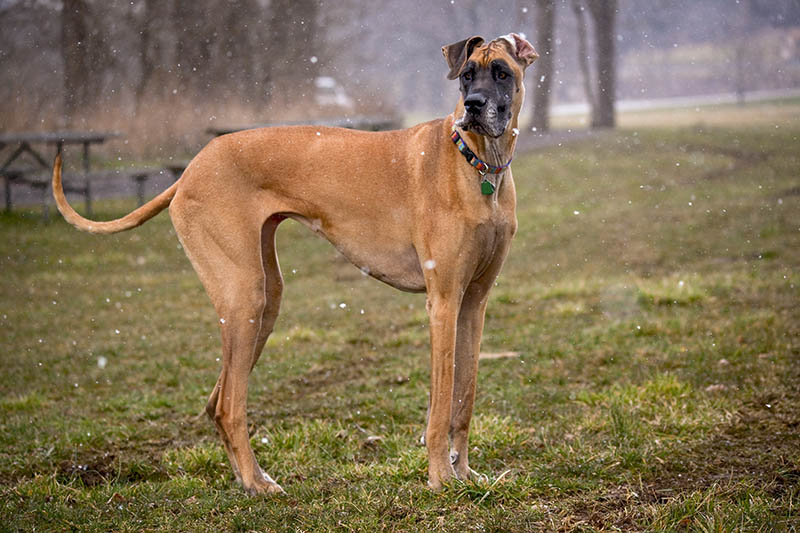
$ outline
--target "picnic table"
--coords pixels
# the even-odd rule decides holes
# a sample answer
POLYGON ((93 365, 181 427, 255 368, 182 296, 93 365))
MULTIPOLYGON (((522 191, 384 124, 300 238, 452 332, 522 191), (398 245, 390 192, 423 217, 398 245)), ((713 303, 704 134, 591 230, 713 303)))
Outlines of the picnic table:
POLYGON ((40 191, 42 202, 44 219, 48 217, 47 201, 49 178, 55 153, 62 152, 65 145, 78 145, 82 147, 82 173, 79 177, 83 183, 79 185, 65 183, 64 191, 84 194, 88 216, 92 216, 92 192, 89 178, 90 164, 90 147, 94 144, 100 144, 119 135, 115 132, 57 131, 48 132, 28 132, 0 134, 0 154, 7 148, 12 148, 11 153, 4 159, 0 169, 0 174, 5 180, 5 210, 10 211, 12 207, 11 182, 22 183, 40 191), (52 157, 46 157, 39 145, 55 147, 52 157), (21 166, 22 158, 27 153, 28 166, 21 166))
POLYGON ((214 136, 218 136, 249 129, 282 126, 303 125, 326 126, 369 131, 382 131, 400 128, 401 126, 399 119, 387 116, 357 116, 332 119, 287 121, 266 123, 258 123, 249 125, 235 126, 221 126, 208 128, 206 132, 214 136))
POLYGON ((81 170, 77 172, 64 172, 64 192, 69 193, 78 193, 84 195, 87 216, 92 218, 93 180, 102 180, 95 184, 99 189, 99 195, 111 196, 125 190, 124 186, 107 178, 123 176, 130 178, 134 182, 139 206, 145 202, 145 185, 150 178, 160 176, 177 180, 185 169, 186 163, 181 161, 173 161, 162 167, 125 168, 92 172, 90 166, 90 147, 121 136, 118 132, 90 132, 64 131, 60 132, 37 132, 0 134, 0 155, 7 148, 13 148, 0 167, 0 177, 4 178, 5 186, 5 209, 10 212, 12 208, 11 185, 16 184, 25 185, 39 192, 44 221, 49 218, 50 187, 52 171, 52 159, 44 155, 42 148, 34 148, 38 145, 55 145, 53 156, 67 144, 82 145, 82 161, 81 170))
MULTIPOLYGON (((82 171, 77 173, 72 172, 64 174, 64 192, 84 195, 87 216, 92 217, 92 178, 99 176, 90 172, 90 147, 122 135, 116 132, 62 131, 0 133, 0 156, 8 148, 12 152, 0 164, 0 176, 4 180, 6 212, 12 210, 11 184, 23 184, 39 192, 42 208, 43 218, 47 221, 49 214, 49 188, 51 180, 52 162, 55 154, 64 149, 65 145, 77 145, 82 147, 82 171), (47 146, 53 146, 52 155, 43 155, 47 146)), ((263 123, 231 127, 213 127, 206 130, 210 134, 217 136, 247 129, 293 125, 305 125, 328 126, 373 131, 395 129, 402 126, 397 118, 384 116, 359 116, 313 121, 286 121, 278 123, 263 123)), ((168 173, 175 180, 179 178, 186 166, 186 162, 173 162, 163 168, 118 169, 112 173, 130 177, 136 184, 136 193, 140 206, 145 200, 145 184, 152 175, 168 173)))

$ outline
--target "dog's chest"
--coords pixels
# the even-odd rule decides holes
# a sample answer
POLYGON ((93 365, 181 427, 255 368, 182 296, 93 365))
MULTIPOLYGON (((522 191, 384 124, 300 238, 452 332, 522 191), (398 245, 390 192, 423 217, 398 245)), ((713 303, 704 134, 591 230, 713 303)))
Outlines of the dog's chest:
POLYGON ((502 209, 496 206, 490 211, 486 213, 484 217, 472 218, 466 222, 465 229, 468 239, 475 251, 476 267, 476 273, 479 274, 485 270, 487 266, 498 260, 503 261, 516 229, 516 220, 513 209, 502 209))
POLYGON ((476 243, 483 252, 483 256, 493 256, 498 248, 506 247, 510 241, 514 233, 511 223, 507 218, 499 218, 490 219, 474 228, 475 239, 476 243))

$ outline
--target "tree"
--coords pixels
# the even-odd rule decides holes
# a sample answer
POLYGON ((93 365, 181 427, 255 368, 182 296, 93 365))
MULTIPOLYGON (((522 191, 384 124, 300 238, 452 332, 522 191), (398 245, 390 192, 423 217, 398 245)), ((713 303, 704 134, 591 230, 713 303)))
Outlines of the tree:
POLYGON ((171 16, 176 44, 175 55, 175 69, 179 81, 180 93, 191 98, 198 98, 209 94, 213 80, 210 72, 213 48, 220 37, 217 25, 219 13, 215 13, 213 9, 214 5, 206 2, 189 2, 180 0, 173 3, 171 16))
POLYGON ((595 97, 592 107, 592 119, 591 124, 593 128, 613 128, 615 124, 615 94, 616 86, 615 55, 615 27, 617 8, 617 0, 586 0, 588 9, 593 21, 594 29, 597 80, 595 97))
POLYGON ((531 125, 539 132, 547 132, 550 128, 550 107, 554 60, 554 33, 556 4, 554 0, 536 0, 536 49, 539 53, 538 67, 536 71, 539 77, 533 92, 533 108, 531 125))
POLYGON ((587 102, 588 102, 591 110, 595 105, 595 99, 592 81, 593 79, 589 59, 588 35, 585 14, 585 7, 582 0, 572 0, 571 5, 576 19, 577 35, 577 51, 579 68, 583 82, 583 86, 587 102))
POLYGON ((737 97, 737 101, 739 105, 745 104, 745 96, 747 85, 746 75, 748 60, 748 51, 749 39, 751 32, 752 16, 751 12, 752 8, 750 0, 742 0, 741 2, 737 2, 737 6, 733 8, 732 23, 734 34, 737 36, 733 42, 735 67, 734 80, 734 87, 737 97))
POLYGON ((88 3, 84 0, 64 0, 61 17, 61 50, 64 72, 63 78, 64 88, 64 113, 68 125, 72 123, 77 113, 87 108, 95 102, 101 92, 103 72, 110 63, 110 55, 104 43, 105 39, 101 30, 102 26, 91 11, 88 3))
POLYGON ((135 101, 137 109, 141 108, 146 93, 148 89, 152 90, 151 85, 159 85, 163 96, 168 88, 163 80, 156 79, 158 73, 166 62, 164 56, 168 51, 169 46, 165 41, 165 36, 172 34, 169 27, 170 17, 170 3, 162 0, 145 0, 143 17, 139 25, 140 30, 139 57, 140 76, 135 85, 135 101))
POLYGON ((270 44, 267 52, 271 57, 269 80, 272 94, 283 102, 293 97, 301 99, 313 93, 314 81, 317 76, 321 50, 322 37, 318 22, 319 3, 315 0, 272 0, 270 7, 271 14, 269 22, 270 44))

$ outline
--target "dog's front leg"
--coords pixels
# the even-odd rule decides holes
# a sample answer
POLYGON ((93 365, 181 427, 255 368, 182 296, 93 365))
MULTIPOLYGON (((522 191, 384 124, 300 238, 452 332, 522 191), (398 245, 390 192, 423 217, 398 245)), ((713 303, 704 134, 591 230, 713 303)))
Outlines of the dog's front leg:
POLYGON ((477 474, 469 468, 469 431, 474 405, 480 346, 489 291, 494 278, 491 274, 469 285, 463 297, 458 319, 455 364, 454 388, 450 432, 452 444, 451 460, 458 478, 464 480, 477 474))
POLYGON ((425 438, 429 462, 429 486, 434 490, 441 490, 442 484, 454 476, 454 471, 449 458, 449 432, 454 379, 454 358, 456 338, 456 325, 460 302, 460 294, 443 294, 429 291, 427 305, 430 323, 431 353, 431 377, 430 410, 425 438))

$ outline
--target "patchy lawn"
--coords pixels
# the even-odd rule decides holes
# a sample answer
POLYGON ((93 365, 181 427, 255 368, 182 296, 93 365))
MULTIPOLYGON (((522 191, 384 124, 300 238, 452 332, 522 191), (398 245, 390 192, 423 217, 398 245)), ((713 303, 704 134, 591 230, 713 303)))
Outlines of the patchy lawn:
MULTIPOLYGON (((5 530, 361 531, 792 530, 800 526, 800 359, 800 122, 788 125, 624 130, 516 157, 514 168, 519 198, 519 234, 490 301, 483 350, 520 353, 482 361, 470 461, 489 481, 455 484, 437 495, 426 490, 426 457, 417 439, 423 430, 428 382, 428 340, 424 296, 400 293, 366 277, 340 259, 332 248, 296 224, 287 222, 277 237, 286 284, 281 317, 251 380, 249 413, 253 446, 261 464, 288 492, 287 497, 249 498, 236 486, 212 424, 200 414, 220 368, 216 317, 164 214, 133 232, 103 238, 80 233, 60 221, 44 225, 36 212, 0 216, 0 358, 0 510, 5 530)), ((97 207, 107 219, 133 208, 132 202, 106 202, 97 207)))

